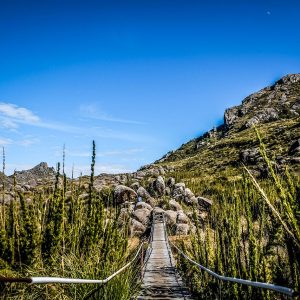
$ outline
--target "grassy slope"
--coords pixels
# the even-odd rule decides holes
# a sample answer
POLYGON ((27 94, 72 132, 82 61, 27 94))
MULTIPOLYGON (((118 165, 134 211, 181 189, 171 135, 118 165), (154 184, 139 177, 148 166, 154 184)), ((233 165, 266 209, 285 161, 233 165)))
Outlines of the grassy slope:
MULTIPOLYGON (((242 150, 259 147, 259 143, 254 128, 250 128, 239 132, 231 132, 228 136, 217 139, 207 139, 210 144, 196 151, 197 140, 193 140, 184 145, 180 148, 166 161, 159 164, 163 166, 169 165, 175 167, 177 174, 183 181, 194 180, 212 183, 217 180, 233 181, 241 174, 241 163, 240 154, 242 150)), ((293 118, 259 125, 257 127, 262 136, 268 150, 269 156, 275 158, 279 156, 287 156, 291 142, 300 136, 300 118, 293 118)), ((290 166, 297 172, 299 172, 299 165, 290 166)))

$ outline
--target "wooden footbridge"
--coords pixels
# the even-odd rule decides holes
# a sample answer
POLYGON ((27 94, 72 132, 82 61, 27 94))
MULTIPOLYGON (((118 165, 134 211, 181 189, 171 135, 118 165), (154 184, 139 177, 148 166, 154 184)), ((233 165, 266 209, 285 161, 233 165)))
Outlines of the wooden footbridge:
POLYGON ((168 240, 167 235, 164 218, 164 215, 160 213, 153 216, 153 221, 150 242, 150 246, 146 258, 146 263, 143 276, 142 290, 137 299, 192 299, 188 291, 184 286, 182 281, 176 269, 174 260, 168 240))
MULTIPOLYGON (((171 247, 177 251, 177 253, 203 271, 218 279, 221 284, 222 280, 275 291, 281 294, 292 297, 299 294, 292 289, 267 283, 257 282, 236 278, 223 276, 218 274, 194 261, 173 244, 169 242, 163 213, 154 213, 149 242, 146 253, 143 252, 145 242, 141 243, 133 259, 115 273, 104 279, 98 280, 65 278, 55 277, 42 277, 14 278, 0 277, 0 282, 20 282, 32 284, 64 283, 67 284, 89 284, 87 283, 98 284, 104 288, 107 283, 126 269, 133 266, 137 262, 142 263, 142 271, 140 275, 141 283, 141 290, 138 296, 132 296, 132 299, 148 300, 155 299, 193 299, 183 282, 177 271, 174 258, 172 254, 171 247)), ((83 299, 90 299, 90 295, 83 299)))

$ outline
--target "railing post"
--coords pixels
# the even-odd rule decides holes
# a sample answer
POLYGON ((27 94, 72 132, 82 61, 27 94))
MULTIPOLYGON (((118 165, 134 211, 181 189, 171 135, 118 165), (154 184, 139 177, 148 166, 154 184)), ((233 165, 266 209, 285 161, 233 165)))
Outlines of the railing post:
POLYGON ((141 253, 141 278, 143 274, 144 257, 143 251, 144 249, 144 244, 142 244, 141 253))

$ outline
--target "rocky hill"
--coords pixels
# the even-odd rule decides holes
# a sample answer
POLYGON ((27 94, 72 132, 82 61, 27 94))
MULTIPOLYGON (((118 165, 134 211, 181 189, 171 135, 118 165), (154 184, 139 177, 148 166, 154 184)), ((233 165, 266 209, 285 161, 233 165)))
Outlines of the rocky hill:
POLYGON ((35 186, 38 182, 49 181, 53 180, 55 176, 55 170, 53 167, 49 167, 47 163, 43 162, 41 162, 41 163, 31 169, 27 170, 20 171, 16 171, 15 174, 10 176, 11 180, 15 175, 16 182, 19 184, 29 184, 33 186, 35 186))
POLYGON ((200 178, 205 181, 211 181, 218 177, 233 181, 240 173, 239 166, 243 163, 249 165, 258 176, 263 176, 267 172, 266 167, 262 164, 259 149, 259 142, 254 127, 258 129, 268 151, 269 156, 274 162, 278 170, 282 170, 287 164, 298 173, 300 168, 300 74, 290 74, 278 80, 275 84, 250 95, 243 100, 241 105, 226 109, 224 116, 224 124, 185 144, 175 151, 169 152, 159 160, 155 162, 154 166, 165 168, 172 168, 181 173, 183 178, 200 178))

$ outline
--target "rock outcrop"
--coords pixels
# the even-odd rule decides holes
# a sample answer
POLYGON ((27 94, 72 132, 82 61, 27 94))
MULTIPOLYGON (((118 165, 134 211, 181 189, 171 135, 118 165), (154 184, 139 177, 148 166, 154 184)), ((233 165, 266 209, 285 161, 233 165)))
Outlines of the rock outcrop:
POLYGON ((166 188, 164 180, 162 176, 158 176, 151 184, 149 187, 149 191, 152 196, 160 197, 164 195, 165 193, 165 188, 166 188))
POLYGON ((122 185, 119 185, 115 188, 114 193, 114 199, 117 204, 121 204, 126 202, 127 201, 136 201, 137 197, 137 193, 132 189, 126 186, 122 185))
POLYGON ((140 209, 136 209, 133 213, 133 217, 145 226, 147 226, 148 225, 151 212, 149 209, 145 208, 138 208, 140 209))
POLYGON ((277 81, 274 85, 265 88, 247 97, 243 100, 241 105, 230 108, 225 111, 224 118, 224 124, 229 129, 237 125, 240 130, 248 128, 258 124, 274 121, 283 118, 288 118, 298 116, 300 115, 300 110, 298 88, 300 81, 300 74, 290 74, 277 81))
POLYGON ((55 176, 56 173, 54 168, 52 167, 48 167, 48 163, 42 162, 41 163, 34 167, 34 168, 27 170, 20 171, 16 171, 14 175, 10 176, 11 179, 15 176, 17 183, 23 184, 27 184, 34 187, 38 184, 36 183, 44 180, 46 182, 52 180, 54 180, 55 176))

